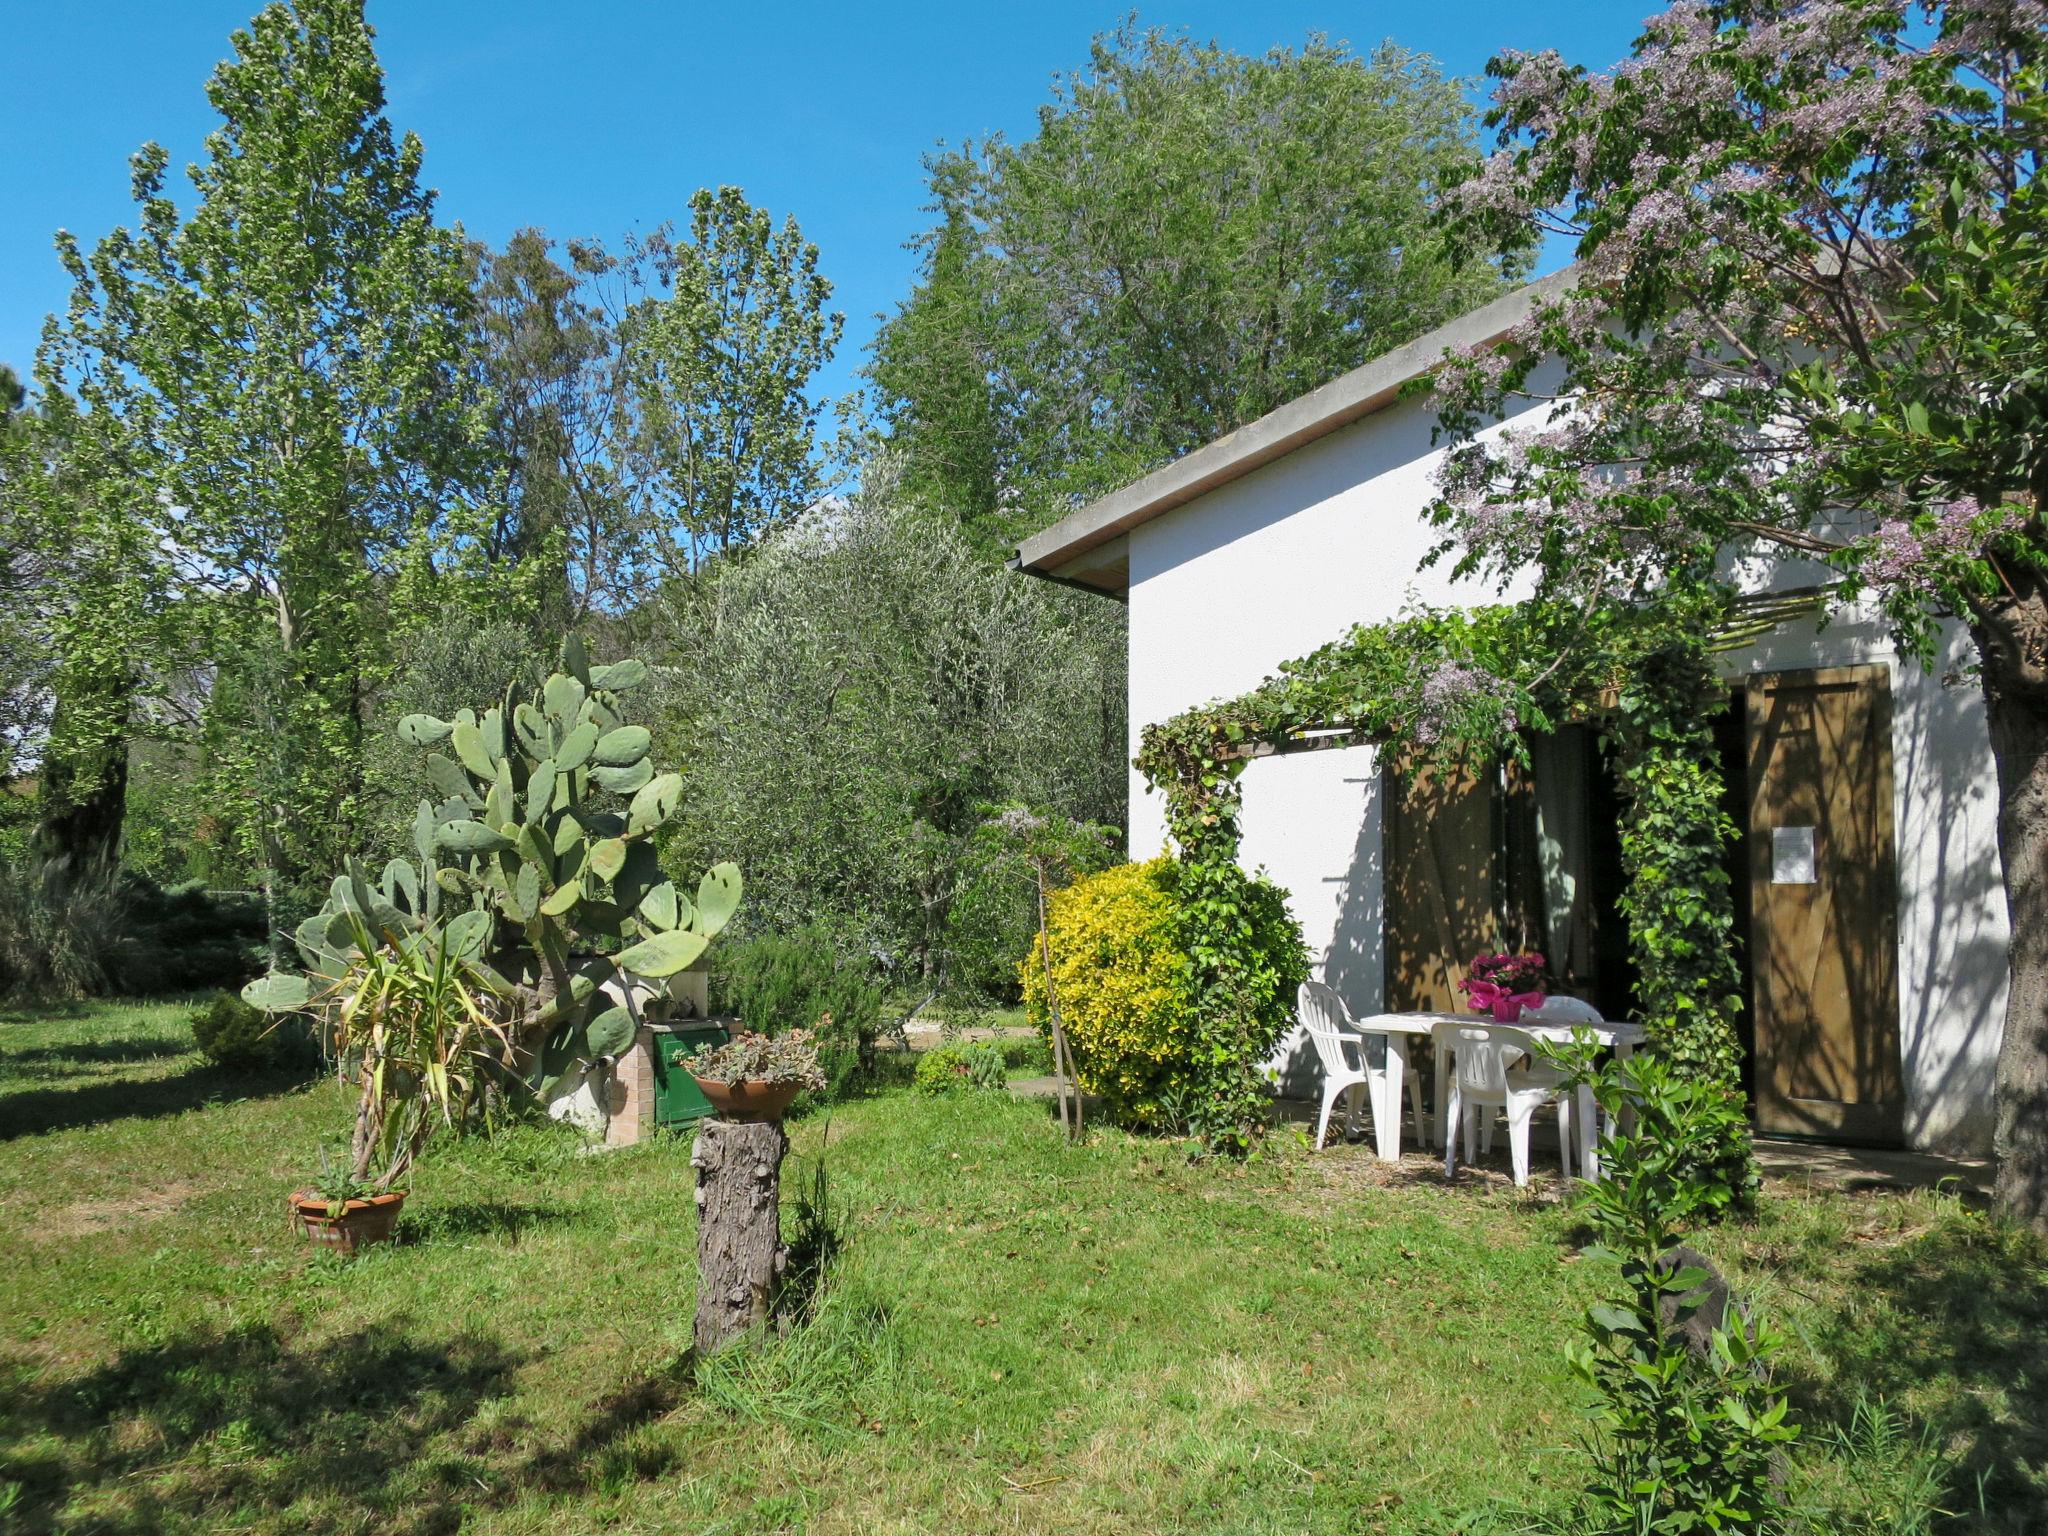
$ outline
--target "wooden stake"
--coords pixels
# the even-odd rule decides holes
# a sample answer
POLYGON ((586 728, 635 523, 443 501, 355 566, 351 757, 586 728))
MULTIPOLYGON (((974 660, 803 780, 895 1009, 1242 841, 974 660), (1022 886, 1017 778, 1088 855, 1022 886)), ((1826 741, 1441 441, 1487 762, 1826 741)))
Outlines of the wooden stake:
POLYGON ((1047 1005, 1062 1126, 1071 1140, 1079 1141, 1084 1134, 1081 1092, 1064 1032, 1054 978, 1047 920, 1047 879, 1045 861, 1041 858, 1033 861, 1037 886, 1040 946, 1046 981, 1047 1005), (1068 1100, 1070 1083, 1072 1094, 1072 1117, 1069 1121, 1068 1100))

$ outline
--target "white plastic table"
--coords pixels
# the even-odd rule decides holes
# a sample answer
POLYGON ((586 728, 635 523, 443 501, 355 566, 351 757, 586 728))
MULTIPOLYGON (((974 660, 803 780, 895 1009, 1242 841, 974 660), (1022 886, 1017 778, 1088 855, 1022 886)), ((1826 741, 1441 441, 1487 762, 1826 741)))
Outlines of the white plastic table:
MULTIPOLYGON (((1412 1068, 1409 1052, 1412 1036, 1434 1037, 1439 1023, 1496 1023, 1490 1014, 1416 1012, 1376 1014, 1354 1021, 1353 1027, 1360 1035, 1379 1035, 1387 1043, 1387 1070, 1381 1089, 1384 1101, 1373 1105, 1376 1151, 1383 1162, 1399 1160, 1399 1121, 1405 1073, 1412 1068)), ((1586 1030, 1599 1045, 1613 1048, 1619 1058, 1626 1059, 1647 1035, 1642 1025, 1627 1021, 1569 1024, 1528 1019, 1510 1026, 1537 1038, 1569 1044, 1575 1029, 1586 1030)), ((1598 1179, 1596 1108, 1590 1087, 1582 1084, 1577 1091, 1576 1115, 1579 1165, 1589 1179, 1598 1179)), ((1443 1145, 1442 1094, 1447 1068, 1445 1051, 1439 1045, 1433 1056, 1438 1104, 1431 1106, 1427 1135, 1432 1146, 1443 1145)))

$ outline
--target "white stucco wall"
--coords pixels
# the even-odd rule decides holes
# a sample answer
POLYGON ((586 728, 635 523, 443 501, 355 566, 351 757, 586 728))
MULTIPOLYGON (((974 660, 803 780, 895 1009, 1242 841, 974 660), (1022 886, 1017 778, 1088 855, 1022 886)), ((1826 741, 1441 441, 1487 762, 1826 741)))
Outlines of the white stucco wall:
MULTIPOLYGON (((1194 704, 1240 693, 1358 622, 1393 617, 1411 595, 1430 603, 1493 601, 1490 587, 1449 581, 1448 565, 1419 569, 1439 534, 1421 516, 1432 494, 1431 414, 1423 401, 1397 404, 1130 531, 1129 717, 1133 734, 1194 704)), ((1995 799, 1981 698, 1971 683, 1944 685, 1943 674, 1966 661, 1966 639, 1950 634, 1948 664, 1932 671, 1896 659, 1878 624, 1840 618, 1823 632, 1791 628, 1724 660, 1730 673, 1887 660, 1893 668, 1895 815, 1900 881, 1900 994, 1908 1137, 1916 1147, 1981 1152, 1990 1142, 1990 1095, 2005 992, 2005 925, 1995 838, 1995 799)), ((1382 1005, 1380 798, 1372 750, 1361 748, 1260 760, 1245 773, 1245 860, 1288 888, 1313 956, 1356 1014, 1382 1005)), ((1165 846, 1162 805, 1132 774, 1129 851, 1147 858, 1165 846)), ((1283 1043, 1280 1059, 1305 1067, 1307 1053, 1299 1037, 1283 1043)))
MULTIPOLYGON (((1421 515, 1434 493, 1431 475, 1441 453, 1430 446, 1433 413, 1420 400, 1397 404, 1130 531, 1129 697, 1133 755, 1143 726, 1210 699, 1231 697, 1256 685, 1286 660, 1306 654, 1359 622, 1392 617, 1412 596, 1429 603, 1492 601, 1489 585, 1450 581, 1448 563, 1423 571, 1422 561, 1441 536, 1421 515)), ((1383 986, 1379 787, 1373 750, 1354 748, 1260 760, 1245 772, 1244 863, 1266 871, 1289 891, 1312 955, 1355 1014, 1380 1010, 1383 986)), ((1132 773, 1129 845, 1133 858, 1149 858, 1166 845, 1162 803, 1132 773)), ((1283 1041, 1279 1061, 1304 1069, 1309 1056, 1304 1038, 1283 1041)), ((1289 1070, 1290 1085, 1301 1086, 1301 1071, 1289 1070)))

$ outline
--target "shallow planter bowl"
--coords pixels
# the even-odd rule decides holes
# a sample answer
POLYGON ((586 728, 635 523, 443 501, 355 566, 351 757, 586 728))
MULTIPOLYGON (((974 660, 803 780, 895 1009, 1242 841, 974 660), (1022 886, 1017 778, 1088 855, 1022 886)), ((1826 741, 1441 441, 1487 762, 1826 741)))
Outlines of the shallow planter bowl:
POLYGON ((699 1076, 693 1072, 691 1076, 716 1114, 729 1120, 747 1122, 773 1121, 781 1118, 801 1090, 800 1082, 748 1079, 731 1083, 699 1076))
POLYGON ((408 1191, 401 1190, 346 1201, 340 1216, 330 1214, 330 1201, 311 1192, 295 1191, 290 1198, 293 1226, 314 1243, 348 1253, 389 1239, 408 1191))

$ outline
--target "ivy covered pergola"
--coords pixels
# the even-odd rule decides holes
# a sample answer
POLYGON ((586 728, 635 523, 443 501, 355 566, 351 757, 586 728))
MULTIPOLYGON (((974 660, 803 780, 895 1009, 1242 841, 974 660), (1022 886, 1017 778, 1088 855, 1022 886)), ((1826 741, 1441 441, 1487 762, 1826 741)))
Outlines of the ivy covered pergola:
MULTIPOLYGON (((1596 727, 1612 749, 1620 788, 1631 809, 1620 830, 1626 887, 1619 900, 1639 978, 1638 1010, 1655 1046, 1680 1067, 1739 1094, 1740 1053, 1736 1031, 1741 977, 1733 947, 1734 913, 1723 849, 1736 832, 1722 807, 1723 781, 1710 722, 1722 686, 1711 656, 1748 643, 1785 620, 1814 613, 1819 594, 1811 590, 1743 597, 1717 581, 1670 586, 1649 602, 1578 607, 1541 599, 1461 610, 1414 610, 1386 623, 1360 625, 1237 698, 1205 704, 1144 728, 1136 765, 1165 799, 1168 828, 1183 869, 1202 995, 1201 1037, 1218 1053, 1217 1094, 1238 1105, 1257 1092, 1256 1059, 1228 1059, 1249 934, 1231 900, 1241 839, 1242 775, 1252 761, 1270 756, 1369 744, 1406 772, 1472 767, 1510 756, 1527 763, 1527 734, 1582 723, 1596 727)), ((1748 1148, 1717 1148, 1717 1166, 1737 1184, 1747 1181, 1748 1148)))

